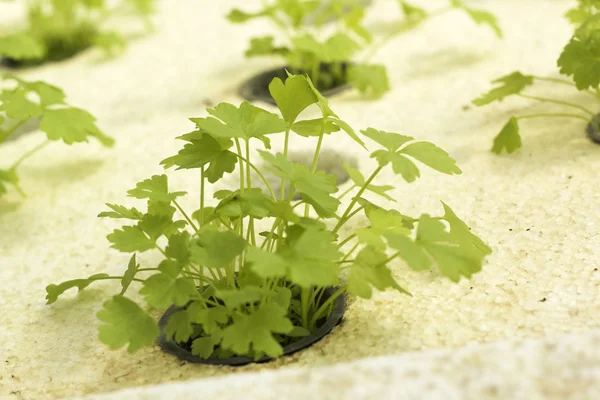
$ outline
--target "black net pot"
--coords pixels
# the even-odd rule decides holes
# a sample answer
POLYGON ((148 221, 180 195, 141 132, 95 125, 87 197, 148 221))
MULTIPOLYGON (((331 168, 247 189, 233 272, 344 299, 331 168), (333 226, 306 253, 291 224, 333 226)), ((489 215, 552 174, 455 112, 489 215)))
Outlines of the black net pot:
MULTIPOLYGON (((269 91, 269 85, 274 78, 279 78, 284 82, 287 78, 286 70, 293 74, 301 74, 306 72, 291 69, 288 65, 278 68, 272 69, 256 75, 243 83, 239 90, 240 96, 249 101, 262 101, 274 105, 276 105, 269 91)), ((352 88, 352 85, 348 83, 346 79, 349 63, 341 63, 342 78, 334 82, 327 88, 317 87, 323 96, 330 97, 352 88)), ((331 64, 321 64, 321 72, 324 73, 331 71, 331 64)))
POLYGON ((586 132, 589 138, 594 142, 598 144, 600 144, 600 114, 596 114, 598 115, 594 116, 586 128, 586 132))
MULTIPOLYGON (((165 334, 167 324, 172 315, 185 307, 171 306, 163 315, 159 321, 160 335, 159 333, 158 343, 162 350, 183 360, 190 363, 216 365, 239 366, 255 363, 265 363, 273 360, 273 358, 265 356, 257 360, 246 356, 236 356, 223 359, 214 358, 204 359, 191 353, 191 351, 180 345, 170 338, 167 338, 165 334)), ((332 331, 334 327, 341 323, 347 306, 345 294, 338 296, 333 304, 334 307, 332 313, 318 325, 317 330, 310 335, 302 338, 284 347, 284 356, 292 354, 309 347, 320 340, 332 331)), ((338 289, 333 287, 325 289, 321 302, 326 301, 338 289)))

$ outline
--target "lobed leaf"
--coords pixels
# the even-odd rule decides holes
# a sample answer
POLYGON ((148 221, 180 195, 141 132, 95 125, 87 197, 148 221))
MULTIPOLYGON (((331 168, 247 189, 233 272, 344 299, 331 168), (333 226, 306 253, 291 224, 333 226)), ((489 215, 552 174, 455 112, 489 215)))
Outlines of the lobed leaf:
POLYGON ((495 138, 493 143, 492 152, 500 154, 504 151, 511 153, 515 152, 517 149, 521 148, 521 138, 519 132, 519 127, 517 118, 512 117, 506 124, 495 138))
POLYGON ((47 304, 51 304, 57 301, 58 297, 68 290, 72 288, 77 287, 79 292, 83 290, 95 281, 104 279, 108 277, 108 275, 104 273, 100 273, 91 276, 85 279, 79 279, 71 280, 63 282, 58 285, 54 284, 48 285, 46 288, 47 295, 46 296, 47 304))
POLYGON ((500 86, 474 100, 472 103, 478 106, 483 106, 495 101, 500 101, 508 96, 521 93, 525 89, 534 84, 534 77, 529 75, 524 75, 517 71, 492 81, 492 83, 497 83, 502 85, 500 86))

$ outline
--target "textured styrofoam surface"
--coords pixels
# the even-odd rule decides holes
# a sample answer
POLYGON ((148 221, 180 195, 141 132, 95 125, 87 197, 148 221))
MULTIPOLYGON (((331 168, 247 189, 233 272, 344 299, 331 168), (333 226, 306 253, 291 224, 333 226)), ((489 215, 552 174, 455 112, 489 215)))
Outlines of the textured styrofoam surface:
MULTIPOLYGON (((137 386, 289 366, 316 366, 428 348, 457 347, 512 338, 539 338, 599 328, 600 195, 597 190, 600 149, 586 140, 581 120, 526 121, 522 125, 525 149, 512 156, 495 157, 489 151, 491 140, 512 113, 536 110, 527 101, 511 100, 479 110, 467 105, 471 99, 489 88, 490 79, 517 69, 541 75, 556 75, 554 64, 561 46, 569 39, 569 27, 562 17, 571 2, 540 0, 501 0, 477 2, 497 13, 507 37, 498 42, 488 29, 473 26, 462 13, 450 13, 385 47, 375 59, 386 63, 394 89, 382 99, 367 103, 351 92, 332 100, 332 108, 357 129, 372 127, 408 134, 437 143, 455 157, 465 174, 454 178, 424 170, 420 180, 409 185, 389 173, 381 175, 381 182, 396 184, 397 207, 406 214, 441 213, 440 199, 451 205, 495 251, 483 271, 472 280, 455 285, 433 273, 414 273, 401 263, 394 264, 394 274, 414 297, 388 292, 350 304, 344 324, 313 348, 270 364, 232 369, 184 364, 153 347, 133 354, 111 351, 98 342, 96 314, 104 299, 118 291, 118 283, 98 283, 78 296, 70 293, 49 308, 43 303, 45 285, 102 272, 118 274, 126 267, 128 256, 108 249, 105 237, 116 223, 95 218, 105 202, 136 205, 124 195, 137 181, 162 171, 158 162, 181 147, 173 138, 192 129, 188 117, 202 116, 207 104, 228 101, 237 103, 236 88, 246 78, 275 64, 266 60, 244 60, 245 37, 265 32, 267 26, 260 22, 231 27, 222 17, 235 1, 180 0, 175 4, 164 0, 156 17, 157 33, 133 42, 124 56, 105 62, 93 51, 67 62, 27 71, 24 76, 49 81, 64 88, 71 103, 91 110, 104 130, 118 139, 115 149, 102 149, 96 144, 69 147, 54 143, 21 168, 22 184, 29 197, 24 200, 13 194, 0 201, 0 397, 32 399, 59 398, 137 386)), ((4 166, 43 139, 38 133, 0 147, 0 166, 4 166)), ((197 204, 196 173, 169 173, 173 188, 193 193, 183 202, 191 207, 197 204)), ((374 30, 384 30, 398 13, 395 2, 381 2, 370 23, 374 30)), ((548 86, 540 91, 593 106, 588 98, 576 95, 565 86, 548 86)), ((362 154, 351 141, 340 135, 325 145, 355 155, 362 154)), ((359 167, 368 174, 374 162, 363 155, 359 167)), ((139 258, 146 266, 156 262, 157 257, 147 253, 139 258)), ((432 8, 446 4, 442 0, 428 2, 432 8)), ((518 375, 521 370, 509 366, 506 370, 518 375)), ((306 149, 306 142, 296 141, 295 146, 306 149)), ((501 354, 509 357, 510 344, 501 354)), ((434 356, 432 370, 439 366, 434 356)))

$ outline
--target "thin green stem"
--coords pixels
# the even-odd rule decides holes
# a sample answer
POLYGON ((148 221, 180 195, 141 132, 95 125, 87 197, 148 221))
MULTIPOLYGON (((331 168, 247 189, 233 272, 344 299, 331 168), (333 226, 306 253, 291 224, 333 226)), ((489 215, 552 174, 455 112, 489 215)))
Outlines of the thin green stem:
POLYGON ((348 236, 348 237, 341 242, 340 243, 338 246, 339 249, 356 237, 358 235, 355 233, 348 236))
POLYGON ((350 187, 340 195, 336 198, 339 200, 340 200, 357 187, 357 185, 353 185, 350 187))
POLYGON ((340 260, 340 264, 341 263, 347 262, 346 261, 359 246, 360 244, 358 241, 350 250, 349 252, 344 255, 344 257, 340 260))
POLYGON ((0 135, 0 143, 2 143, 8 139, 13 133, 27 122, 27 120, 22 120, 20 121, 19 121, 14 125, 6 131, 1 134, 3 135, 0 135))
POLYGON ((180 212, 184 217, 189 224, 196 233, 197 234, 199 234, 199 230, 198 229, 190 218, 180 205, 179 205, 177 201, 173 199, 173 203, 180 212))
MULTIPOLYGON (((577 88, 577 85, 573 82, 568 80, 557 78, 545 77, 537 76, 533 75, 532 77, 536 80, 548 82, 561 84, 566 85, 577 88)), ((588 94, 592 96, 596 100, 600 100, 600 96, 596 93, 590 89, 582 90, 577 89, 580 91, 588 94)))
POLYGON ((277 200, 277 198, 269 183, 265 177, 261 172, 255 165, 251 163, 245 158, 239 155, 236 155, 239 159, 245 162, 249 165, 252 170, 254 170, 261 179, 266 186, 269 192, 274 200, 277 200))
MULTIPOLYGON (((114 276, 111 276, 107 277, 101 277, 95 278, 92 280, 121 280, 124 278, 122 277, 114 276)), ((144 282, 145 281, 137 278, 132 278, 132 281, 140 282, 144 282)))
POLYGON ((312 317, 308 325, 312 328, 316 325, 316 323, 323 315, 333 303, 336 299, 346 291, 347 287, 348 286, 344 285, 339 287, 337 291, 332 294, 317 310, 312 317))
POLYGON ((9 169, 10 170, 15 170, 26 160, 45 147, 52 141, 48 140, 45 141, 34 148, 27 152, 18 159, 9 169))
MULTIPOLYGON (((239 169, 240 171, 239 176, 240 174, 240 191, 244 191, 245 186, 245 181, 244 174, 245 170, 241 164, 239 169)), ((235 142, 237 151, 239 156, 242 156, 242 152, 240 142, 238 138, 234 138, 235 142)))
POLYGON ((336 225, 333 231, 334 234, 341 228, 347 219, 352 209, 362 195, 366 190, 367 188, 383 168, 383 166, 379 166, 372 174, 365 183, 360 189, 357 194, 353 199, 336 225))
MULTIPOLYGON (((283 155, 287 158, 288 154, 289 142, 290 131, 290 127, 287 127, 285 132, 284 147, 284 151, 283 155)), ((286 180, 285 178, 281 178, 280 199, 280 200, 284 200, 285 198, 285 194, 286 180)))
MULTIPOLYGON (((322 122, 321 127, 320 135, 317 143, 315 151, 311 168, 311 172, 314 174, 316 171, 317 167, 324 136, 325 119, 323 118, 322 122)), ((305 206, 305 210, 304 214, 305 218, 308 218, 309 216, 310 205, 307 202, 305 206)))
POLYGON ((205 168, 204 165, 201 169, 200 174, 200 208, 199 223, 200 227, 202 227, 204 223, 204 215, 205 193, 205 168))
MULTIPOLYGON (((248 189, 252 188, 251 174, 250 159, 250 150, 249 139, 246 139, 245 143, 246 157, 246 164, 247 172, 246 170, 247 185, 248 189)), ((254 218, 250 217, 249 221, 248 232, 248 236, 249 238, 252 231, 252 243, 256 243, 256 239, 254 233, 254 218)))
POLYGON ((308 318, 309 306, 311 298, 310 297, 311 289, 309 288, 302 288, 301 291, 301 310, 302 326, 307 329, 309 329, 309 322, 308 318))
POLYGON ((518 96, 523 98, 530 99, 538 101, 545 102, 562 105, 580 110, 588 114, 593 117, 595 116, 595 113, 582 106, 568 102, 564 101, 551 99, 537 96, 533 96, 524 94, 518 94, 518 96))

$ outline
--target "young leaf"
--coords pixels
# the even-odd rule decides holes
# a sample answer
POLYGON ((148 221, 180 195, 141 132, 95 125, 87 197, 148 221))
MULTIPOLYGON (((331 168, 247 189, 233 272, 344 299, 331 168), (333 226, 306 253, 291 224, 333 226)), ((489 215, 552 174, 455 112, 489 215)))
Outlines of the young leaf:
POLYGON ((375 158, 378 162, 379 166, 383 167, 391 163, 393 172, 396 174, 400 174, 409 184, 414 181, 420 176, 420 172, 416 165, 408 158, 400 154, 384 150, 377 150, 371 154, 371 158, 375 158))
POLYGON ((306 77, 299 75, 287 77, 284 83, 280 78, 274 78, 269 85, 269 91, 276 103, 288 126, 291 127, 300 113, 309 106, 317 102, 317 98, 308 82, 306 77))
POLYGON ((402 11, 406 18, 414 20, 418 20, 425 19, 428 15, 424 9, 411 4, 406 1, 402 0, 398 0, 400 6, 402 11))
POLYGON ((366 208, 366 214, 371 224, 368 228, 360 228, 356 230, 358 241, 371 247, 375 250, 384 251, 388 248, 383 239, 387 233, 392 233, 409 236, 410 232, 405 226, 403 216, 398 212, 394 210, 386 210, 379 208, 366 208))
POLYGON ((178 192, 170 193, 168 189, 168 179, 166 175, 155 175, 150 178, 136 184, 136 188, 132 189, 127 192, 129 196, 140 199, 148 198, 149 199, 162 202, 170 202, 178 197, 185 195, 185 192, 178 192))
POLYGON ((351 267, 348 282, 348 292, 353 295, 363 298, 368 299, 372 297, 372 286, 378 290, 383 291, 388 288, 394 288, 402 293, 409 294, 407 291, 400 287, 393 277, 391 272, 386 265, 387 257, 383 251, 367 246, 360 251, 351 267))
POLYGON ((278 176, 290 181, 296 191, 300 194, 305 201, 312 205, 316 212, 322 217, 330 217, 334 215, 340 203, 340 201, 330 195, 337 192, 336 181, 335 176, 327 174, 321 171, 312 172, 308 167, 288 161, 283 154, 279 153, 275 156, 265 151, 258 151, 265 161, 271 165, 271 170, 278 176))
POLYGON ((144 252, 149 250, 155 248, 155 243, 145 235, 143 231, 137 226, 123 226, 121 230, 117 229, 107 236, 107 239, 112 243, 111 247, 119 251, 128 253, 133 252, 144 252))
POLYGON ((21 87, 17 87, 17 89, 9 91, 5 90, 0 92, 0 111, 4 111, 8 117, 18 120, 26 120, 41 116, 44 112, 40 105, 32 101, 27 97, 28 91, 21 87))
POLYGON ((220 338, 215 338, 212 336, 210 337, 200 337, 193 340, 192 345, 192 354, 199 356, 204 359, 208 359, 213 354, 215 346, 220 343, 220 338))
POLYGON ((218 305, 209 308, 201 301, 193 301, 187 309, 190 320, 194 323, 202 325, 202 329, 208 334, 212 334, 217 332, 220 330, 220 326, 226 324, 229 320, 231 311, 222 305, 218 305))
POLYGON ((219 299, 223 301, 228 309, 233 310, 248 304, 253 304, 260 301, 264 296, 268 296, 272 292, 267 288, 263 288, 256 286, 247 286, 242 288, 224 289, 216 290, 215 294, 219 299))
POLYGON ((247 243, 243 238, 230 231, 209 231, 202 232, 195 243, 192 243, 191 252, 191 258, 194 263, 212 268, 223 268, 235 260, 235 259, 245 248, 247 243))
POLYGON ((275 206, 274 200, 263 193, 261 189, 257 188, 253 188, 242 191, 237 191, 230 194, 219 203, 215 210, 216 214, 224 215, 232 219, 250 216, 257 219, 261 219, 271 215, 271 211, 275 206))
POLYGON ((261 352, 271 357, 277 357, 283 354, 282 346, 278 342, 271 334, 276 333, 285 334, 293 329, 293 325, 286 315, 288 310, 283 308, 272 302, 260 306, 256 311, 249 315, 245 315, 237 317, 234 322, 223 330, 221 346, 225 349, 229 349, 237 354, 247 354, 252 347, 253 352, 261 352))
POLYGON ((165 334, 167 338, 174 338, 176 342, 180 343, 185 342, 191 337, 194 331, 191 319, 190 321, 190 316, 186 310, 181 310, 174 313, 170 318, 168 322, 165 330, 165 334))
POLYGON ((198 291, 194 283, 191 279, 181 278, 176 278, 164 273, 158 273, 153 275, 144 281, 143 288, 140 290, 140 294, 144 295, 148 305, 155 308, 162 309, 166 308, 173 304, 177 306, 184 306, 193 298, 198 295, 198 291))
POLYGON ((498 83, 502 84, 501 86, 496 88, 474 100, 472 103, 478 106, 483 106, 495 101, 500 101, 508 96, 521 93, 525 89, 533 84, 534 80, 533 76, 524 75, 517 71, 492 81, 492 83, 498 83))
POLYGON ((589 88, 596 89, 600 84, 600 30, 596 29, 582 35, 577 35, 571 39, 564 49, 557 62, 561 73, 568 76, 572 76, 578 90, 584 90, 589 88))
POLYGON ((50 109, 46 109, 42 120, 40 124, 40 129, 45 132, 50 140, 61 140, 67 144, 71 144, 77 142, 87 142, 89 137, 93 137, 100 141, 104 146, 113 146, 114 140, 106 135, 96 126, 94 117, 86 111, 78 108, 68 107, 70 108, 50 109))
POLYGON ((186 231, 174 234, 169 237, 168 244, 165 250, 166 255, 172 259, 176 260, 183 264, 187 264, 190 258, 190 234, 186 231))
POLYGON ((289 53, 289 49, 286 47, 278 47, 274 45, 274 36, 263 36, 265 37, 252 38, 250 42, 250 46, 245 52, 246 57, 260 56, 271 55, 285 55, 289 53))
POLYGON ((143 213, 134 208, 129 209, 123 206, 113 204, 105 203, 112 211, 108 211, 100 213, 97 217, 106 218, 126 219, 137 220, 141 220, 143 217, 143 213))
POLYGON ((503 150, 509 152, 507 153, 512 153, 521 147, 521 138, 519 132, 519 127, 517 118, 512 117, 502 129, 500 133, 495 137, 493 146, 491 151, 497 154, 501 154, 503 150))
POLYGON ((370 43, 372 42, 372 35, 362 24, 366 12, 364 7, 354 7, 351 12, 350 12, 344 16, 344 20, 346 27, 355 33, 362 38, 365 42, 370 43))
POLYGON ((464 4, 462 0, 450 0, 452 7, 458 8, 464 10, 475 23, 487 25, 493 30, 497 37, 502 38, 503 35, 497 19, 494 15, 489 12, 483 10, 473 9, 468 7, 464 4))
POLYGON ((129 262, 128 267, 121 280, 122 290, 120 294, 124 295, 134 278, 138 271, 140 266, 136 260, 136 254, 134 253, 129 262))
POLYGON ((301 136, 306 137, 318 137, 322 134, 328 134, 339 131, 340 127, 331 121, 325 121, 321 118, 317 119, 305 120, 296 122, 292 125, 291 130, 301 136))
POLYGON ((386 67, 382 65, 356 64, 358 65, 351 65, 348 69, 348 81, 363 94, 367 94, 376 97, 378 97, 389 91, 390 87, 386 67))
POLYGON ((391 152, 396 152, 401 146, 410 141, 414 140, 414 138, 410 136, 407 136, 395 133, 386 132, 374 129, 375 128, 369 128, 366 130, 362 130, 361 133, 365 136, 369 138, 382 146, 391 152))
POLYGON ((355 53, 362 47, 349 36, 341 31, 328 38, 324 43, 318 42, 312 35, 306 34, 293 38, 292 43, 295 50, 313 55, 317 59, 327 63, 338 62, 344 62, 350 60, 355 53))
POLYGON ((454 212, 446 203, 442 202, 445 213, 443 218, 450 224, 450 233, 461 245, 475 250, 480 252, 484 255, 488 255, 492 253, 492 250, 478 237, 472 233, 470 229, 454 212))
POLYGON ((207 179, 210 183, 214 183, 223 177, 224 174, 233 172, 238 161, 238 158, 236 154, 228 150, 232 144, 230 140, 226 145, 208 134, 203 134, 196 140, 192 140, 190 144, 186 144, 183 149, 179 151, 177 155, 165 159, 161 163, 165 168, 169 168, 175 165, 180 169, 187 169, 202 168, 208 165, 204 172, 207 179))
POLYGON ((456 165, 456 161, 449 156, 448 153, 433 144, 429 142, 415 142, 417 143, 412 143, 401 149, 400 152, 411 156, 426 165, 440 172, 450 175, 458 175, 463 173, 456 165))
POLYGON ((101 341, 109 346, 113 349, 118 349, 129 343, 128 350, 131 353, 141 348, 152 345, 159 332, 155 322, 150 316, 133 301, 125 297, 118 295, 104 303, 104 308, 97 315, 100 320, 106 323, 99 328, 99 337, 101 341))
POLYGON ((86 288, 88 286, 95 281, 104 279, 108 277, 108 275, 104 273, 96 274, 91 276, 86 279, 77 279, 63 282, 59 285, 53 284, 47 286, 46 289, 47 294, 46 296, 47 304, 51 304, 55 302, 58 298, 61 295, 67 290, 71 288, 77 287, 79 292, 86 288))

